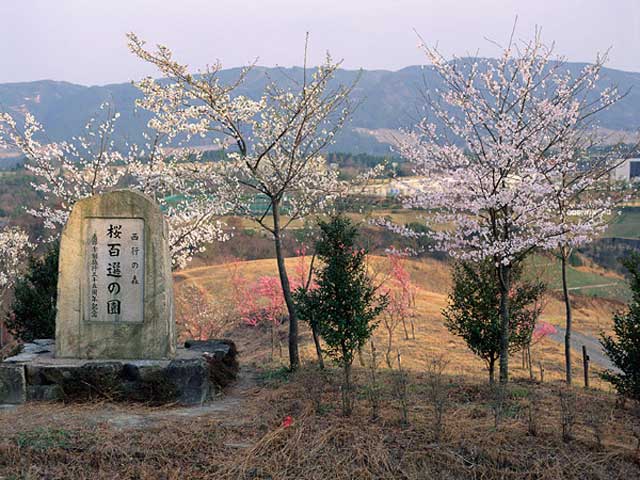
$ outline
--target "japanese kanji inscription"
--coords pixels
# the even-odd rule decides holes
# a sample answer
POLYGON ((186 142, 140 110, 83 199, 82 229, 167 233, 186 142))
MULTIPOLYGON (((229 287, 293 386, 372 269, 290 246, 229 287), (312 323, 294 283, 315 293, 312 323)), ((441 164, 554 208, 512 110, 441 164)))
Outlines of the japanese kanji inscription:
POLYGON ((85 258, 88 290, 83 293, 85 321, 102 322, 143 322, 144 315, 144 220, 132 218, 85 218, 86 243, 85 258))

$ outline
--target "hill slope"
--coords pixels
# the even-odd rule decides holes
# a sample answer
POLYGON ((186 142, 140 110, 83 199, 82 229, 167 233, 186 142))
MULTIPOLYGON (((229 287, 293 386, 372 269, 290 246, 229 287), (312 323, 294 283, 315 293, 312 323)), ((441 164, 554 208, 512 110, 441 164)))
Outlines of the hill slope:
MULTIPOLYGON (((393 336, 393 351, 401 350, 407 369, 423 372, 434 358, 444 356, 449 362, 450 373, 483 378, 487 375, 484 363, 472 354, 461 339, 450 334, 444 325, 440 311, 446 306, 450 279, 447 265, 434 259, 407 260, 406 268, 417 288, 416 301, 416 339, 405 339, 401 324, 396 327, 393 336)), ((230 280, 232 271, 238 272, 249 284, 261 276, 277 276, 277 268, 275 258, 192 268, 177 272, 175 276, 178 290, 187 284, 194 285, 211 298, 216 297, 216 292, 230 291, 233 287, 230 280)), ((623 307, 619 301, 591 295, 575 295, 573 300, 574 310, 574 330, 590 338, 596 338, 601 331, 610 331, 612 324, 612 313, 623 307)), ((241 326, 233 330, 231 337, 243 347, 243 362, 251 361, 260 364, 269 356, 269 334, 256 327, 241 326)), ((545 378, 559 380, 564 376, 564 357, 562 344, 552 339, 545 339, 533 347, 532 356, 536 367, 541 362, 545 367, 545 378)), ((564 324, 563 309, 559 294, 551 287, 541 319, 559 327, 564 324)), ((572 269, 570 287, 596 286, 618 279, 572 269)), ((388 267, 383 257, 371 256, 370 265, 378 281, 384 278, 388 267)), ((308 360, 315 355, 309 332, 304 327, 302 351, 308 360)), ((382 325, 376 331, 375 341, 380 351, 384 352, 388 339, 387 333, 382 325)), ((517 377, 528 377, 528 370, 523 369, 518 355, 512 359, 512 373, 517 377)), ((288 272, 293 276, 299 261, 295 258, 288 258, 287 263, 288 272)), ((576 352, 573 357, 575 372, 582 371, 581 356, 576 352)), ((280 332, 282 344, 286 345, 286 328, 282 327, 280 332)), ((605 386, 598 378, 592 378, 594 384, 605 386)), ((552 276, 552 272, 540 270, 546 276, 552 276)), ((190 307, 178 304, 177 309, 190 307)))

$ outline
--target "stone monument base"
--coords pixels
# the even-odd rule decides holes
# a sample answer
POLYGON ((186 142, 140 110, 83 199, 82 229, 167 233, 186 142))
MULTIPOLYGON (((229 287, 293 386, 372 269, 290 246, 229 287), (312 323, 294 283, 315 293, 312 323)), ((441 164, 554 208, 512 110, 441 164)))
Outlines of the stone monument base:
POLYGON ((214 394, 235 379, 238 370, 237 351, 234 343, 227 340, 187 341, 183 348, 178 348, 174 360, 93 360, 56 358, 54 340, 44 339, 23 345, 21 353, 7 359, 0 364, 0 404, 18 404, 30 401, 87 401, 98 399, 117 401, 143 402, 153 404, 177 403, 183 405, 199 405, 211 399, 214 394))

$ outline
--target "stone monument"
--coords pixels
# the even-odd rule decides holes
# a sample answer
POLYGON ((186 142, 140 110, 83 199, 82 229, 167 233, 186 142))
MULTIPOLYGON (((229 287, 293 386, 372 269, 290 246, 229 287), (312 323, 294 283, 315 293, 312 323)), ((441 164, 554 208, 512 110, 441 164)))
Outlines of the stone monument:
POLYGON ((75 204, 62 235, 60 246, 55 345, 52 339, 39 339, 23 345, 20 353, 0 363, 0 403, 14 404, 32 400, 81 400, 97 398, 160 403, 177 402, 186 405, 200 404, 212 398, 212 394, 234 379, 238 370, 235 345, 227 340, 190 340, 181 348, 176 348, 176 340, 171 263, 168 245, 168 228, 160 209, 153 200, 136 191, 120 190, 83 199, 75 204))
POLYGON ((168 231, 166 222, 157 204, 143 194, 127 190, 120 190, 84 199, 76 203, 64 229, 61 240, 56 325, 56 356, 62 358, 115 359, 166 359, 175 357, 175 327, 171 263, 168 246, 168 231))

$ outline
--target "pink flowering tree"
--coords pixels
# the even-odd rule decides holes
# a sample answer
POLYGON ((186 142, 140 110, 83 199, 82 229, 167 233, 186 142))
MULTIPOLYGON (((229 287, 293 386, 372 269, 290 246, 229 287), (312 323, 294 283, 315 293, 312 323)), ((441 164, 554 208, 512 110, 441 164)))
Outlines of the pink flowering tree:
POLYGON ((416 294, 416 287, 413 283, 410 275, 406 268, 406 256, 401 252, 394 250, 387 256, 389 264, 390 277, 387 283, 390 290, 389 303, 386 311, 393 310, 400 317, 404 332, 405 339, 410 340, 410 334, 406 323, 410 323, 411 333, 411 338, 415 339, 415 324, 414 320, 416 312, 415 298, 416 294))
MULTIPOLYGON (((446 60, 438 50, 423 44, 422 48, 443 82, 443 88, 427 94, 428 105, 437 123, 425 119, 401 142, 400 151, 413 166, 414 173, 424 180, 416 191, 405 199, 405 206, 424 209, 429 212, 428 222, 435 226, 433 234, 437 247, 460 259, 476 261, 491 259, 495 265, 500 294, 501 337, 500 342, 500 380, 507 383, 509 376, 509 295, 512 269, 534 249, 554 248, 572 227, 559 221, 552 200, 556 191, 548 178, 555 177, 554 166, 576 146, 573 132, 582 131, 596 113, 614 103, 620 97, 615 90, 597 91, 595 86, 605 58, 599 57, 575 76, 568 72, 563 58, 554 58, 553 50, 544 44, 537 34, 533 40, 521 43, 509 42, 497 60, 459 59, 446 60)), ((418 235, 402 227, 401 232, 408 235, 418 235)))
POLYGON ((242 323, 254 327, 258 325, 261 319, 256 297, 252 291, 252 285, 239 269, 239 262, 235 261, 228 264, 231 287, 235 309, 238 316, 242 323))
POLYGON ((548 322, 540 321, 536 325, 532 333, 532 344, 536 344, 542 341, 543 339, 548 337, 557 333, 557 328, 548 322))
POLYGON ((404 266, 404 259, 402 253, 396 250, 392 250, 387 257, 388 264, 382 289, 388 300, 388 304, 381 316, 381 322, 387 334, 387 341, 385 359, 388 367, 392 369, 394 337, 396 329, 402 324, 405 339, 410 339, 407 323, 410 322, 412 335, 415 340, 415 327, 413 319, 415 312, 415 288, 411 282, 410 276, 404 266))
POLYGON ((265 276, 258 278, 253 289, 261 305, 262 318, 269 326, 271 337, 271 356, 272 360, 277 346, 279 357, 282 357, 282 347, 279 336, 279 327, 282 323, 283 318, 286 316, 286 307, 279 280, 276 276, 265 276))
POLYGON ((246 325, 253 327, 257 327, 262 324, 266 324, 270 332, 271 354, 272 361, 277 347, 280 358, 282 354, 282 347, 279 334, 279 328, 286 313, 286 307, 278 278, 273 276, 263 276, 252 282, 248 281, 240 272, 236 263, 232 268, 231 282, 236 310, 241 321, 246 325))
MULTIPOLYGON (((236 312, 243 323, 255 328, 261 324, 267 324, 271 337, 271 358, 274 358, 275 348, 282 357, 282 348, 278 331, 283 319, 287 316, 286 305, 278 277, 270 276, 262 276, 254 281, 249 281, 240 271, 240 262, 230 262, 230 278, 236 312)), ((313 290, 317 287, 313 274, 313 268, 314 256, 309 263, 305 247, 304 245, 296 250, 296 262, 294 266, 294 274, 291 280, 293 290, 303 287, 313 290)), ((321 361, 322 359, 319 338, 314 328, 312 327, 316 349, 321 361)))

